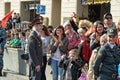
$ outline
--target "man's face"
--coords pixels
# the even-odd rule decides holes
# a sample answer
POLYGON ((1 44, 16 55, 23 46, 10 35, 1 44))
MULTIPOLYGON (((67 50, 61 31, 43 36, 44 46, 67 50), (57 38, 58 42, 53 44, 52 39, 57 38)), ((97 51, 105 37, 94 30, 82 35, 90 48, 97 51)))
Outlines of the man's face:
POLYGON ((117 38, 117 36, 109 35, 107 37, 107 41, 111 44, 115 44, 115 42, 117 38))
POLYGON ((107 15, 104 20, 104 23, 107 24, 112 24, 113 21, 112 16, 108 15, 107 15))
POLYGON ((35 27, 37 31, 41 31, 39 30, 43 29, 43 25, 41 24, 35 24, 35 27))

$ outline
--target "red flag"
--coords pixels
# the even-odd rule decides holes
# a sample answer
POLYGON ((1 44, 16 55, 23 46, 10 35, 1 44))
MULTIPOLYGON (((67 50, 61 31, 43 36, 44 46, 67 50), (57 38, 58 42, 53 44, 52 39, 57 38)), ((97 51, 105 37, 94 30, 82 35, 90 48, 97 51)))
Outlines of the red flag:
POLYGON ((90 27, 89 29, 85 34, 85 36, 88 36, 95 31, 94 27, 90 27))
POLYGON ((6 24, 8 20, 11 16, 14 10, 10 11, 2 20, 2 24, 1 22, 2 28, 4 28, 6 27, 6 24))

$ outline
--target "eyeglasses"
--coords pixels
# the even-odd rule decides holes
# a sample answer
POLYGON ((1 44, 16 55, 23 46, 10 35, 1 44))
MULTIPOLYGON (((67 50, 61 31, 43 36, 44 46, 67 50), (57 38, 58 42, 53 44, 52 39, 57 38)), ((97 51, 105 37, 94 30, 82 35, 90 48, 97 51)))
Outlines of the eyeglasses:
POLYGON ((63 31, 59 29, 55 31, 61 31, 59 32, 63 31))

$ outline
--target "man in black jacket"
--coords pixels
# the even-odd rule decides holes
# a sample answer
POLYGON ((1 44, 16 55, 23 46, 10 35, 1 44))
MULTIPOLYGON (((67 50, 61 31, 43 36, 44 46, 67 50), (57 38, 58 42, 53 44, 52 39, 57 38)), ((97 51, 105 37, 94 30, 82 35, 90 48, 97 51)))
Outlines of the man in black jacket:
POLYGON ((41 41, 39 30, 42 29, 42 25, 40 21, 40 19, 36 19, 32 22, 33 24, 33 29, 30 34, 28 41, 28 48, 31 60, 30 73, 30 80, 34 80, 32 79, 35 78, 35 80, 40 80, 41 78, 41 73, 40 69, 41 71, 42 61, 42 39, 41 41))

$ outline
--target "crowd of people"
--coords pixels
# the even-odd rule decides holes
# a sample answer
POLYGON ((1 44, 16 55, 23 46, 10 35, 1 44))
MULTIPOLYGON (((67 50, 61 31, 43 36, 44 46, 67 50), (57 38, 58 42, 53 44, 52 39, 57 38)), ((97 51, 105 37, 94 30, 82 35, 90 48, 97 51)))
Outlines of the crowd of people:
MULTIPOLYGON (((51 56, 49 59, 49 65, 51 66, 52 80, 118 80, 118 79, 120 75, 120 66, 119 68, 120 62, 120 20, 116 25, 113 21, 113 18, 111 13, 106 13, 103 17, 103 21, 97 20, 97 21, 93 23, 88 20, 84 19, 85 20, 74 20, 78 18, 77 14, 73 13, 73 14, 68 21, 66 21, 63 25, 59 25, 55 27, 51 26, 47 26, 43 25, 43 18, 44 17, 40 16, 36 18, 32 21, 32 25, 25 29, 27 30, 22 30, 17 26, 19 25, 14 24, 14 16, 13 19, 13 25, 12 29, 6 30, 6 44, 4 44, 0 43, 0 54, 0 71, 2 70, 3 66, 4 65, 1 65, 2 61, 1 54, 3 55, 3 51, 1 47, 2 46, 16 48, 21 48, 24 50, 28 57, 26 59, 26 55, 22 55, 22 59, 27 60, 30 64, 30 72, 29 74, 30 80, 46 80, 46 74, 45 74, 47 63, 48 63, 47 54, 51 54, 51 56)), ((2 37, 2 41, 0 38, 0 42, 4 42, 3 38, 2 37)), ((20 22, 20 19, 16 20, 20 22)), ((2 32, 0 30, 0 36, 2 32)))

